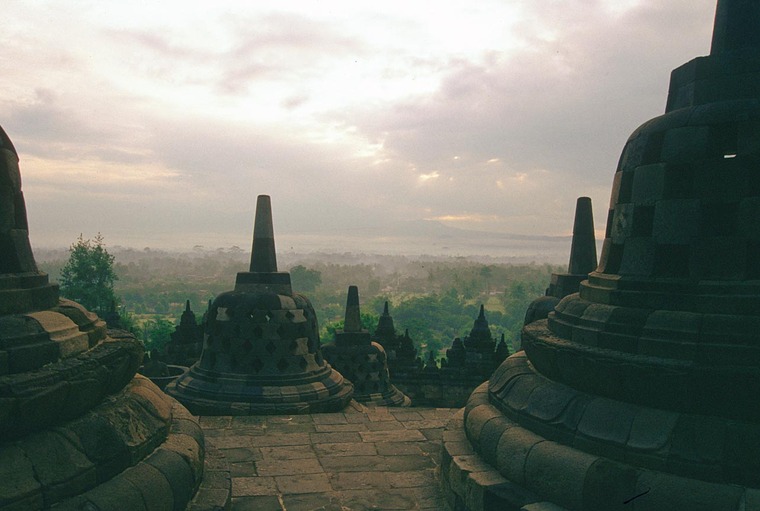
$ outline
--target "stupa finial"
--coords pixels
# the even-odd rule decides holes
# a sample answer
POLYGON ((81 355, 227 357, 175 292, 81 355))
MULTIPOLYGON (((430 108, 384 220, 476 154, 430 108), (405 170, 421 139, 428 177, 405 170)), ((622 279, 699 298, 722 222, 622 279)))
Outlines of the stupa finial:
POLYGON ((277 267, 271 205, 271 201, 269 195, 259 195, 257 200, 250 267, 249 272, 241 272, 237 274, 235 291, 262 291, 266 289, 277 294, 292 295, 290 276, 289 272, 278 272, 277 267))
POLYGON ((250 272, 263 273, 272 273, 277 272, 277 265, 274 238, 270 195, 259 195, 257 201, 254 225, 254 229, 252 250, 250 268, 250 272))
POLYGON ((587 274, 595 270, 597 266, 597 257, 592 208, 591 199, 588 197, 579 197, 576 202, 576 206, 568 273, 572 275, 577 274, 587 274))
POLYGON ((756 0, 718 0, 711 49, 711 55, 760 48, 760 3, 756 0))
POLYGON ((343 332, 361 332, 362 328, 359 302, 358 287, 354 285, 349 286, 346 307, 343 332))

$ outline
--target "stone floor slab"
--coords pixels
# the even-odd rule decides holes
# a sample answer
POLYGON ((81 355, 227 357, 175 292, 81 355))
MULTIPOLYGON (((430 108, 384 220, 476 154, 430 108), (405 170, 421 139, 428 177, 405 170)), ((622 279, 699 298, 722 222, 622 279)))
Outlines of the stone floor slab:
POLYGON ((328 475, 324 473, 311 474, 280 476, 275 477, 276 484, 280 492, 284 495, 288 495, 310 493, 323 493, 333 491, 328 475))
POLYGON ((284 460, 307 459, 316 459, 316 455, 311 445, 297 445, 293 446, 260 447, 261 458, 256 461, 271 460, 284 460))
POLYGON ((457 410, 432 408, 394 409, 353 404, 341 413, 284 416, 202 417, 201 424, 229 463, 232 486, 232 511, 342 511, 391 510, 443 511, 447 509, 439 489, 436 475, 440 459, 443 425, 457 410))
POLYGON ((318 456, 372 456, 378 454, 375 444, 369 443, 347 443, 334 443, 316 444, 313 446, 318 456))
POLYGON ((271 495, 278 495, 278 489, 274 477, 254 477, 233 477, 232 482, 232 493, 233 499, 237 497, 271 495))
POLYGON ((322 473, 324 471, 318 460, 315 458, 313 459, 263 460, 255 463, 256 469, 259 476, 278 476, 303 474, 322 473))

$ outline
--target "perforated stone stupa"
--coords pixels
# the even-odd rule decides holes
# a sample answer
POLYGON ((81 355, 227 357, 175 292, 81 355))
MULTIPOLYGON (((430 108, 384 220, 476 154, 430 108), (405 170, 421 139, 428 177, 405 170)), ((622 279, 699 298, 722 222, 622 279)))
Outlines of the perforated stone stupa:
POLYGON ((665 114, 642 125, 628 138, 615 174, 605 240, 598 268, 545 319, 524 326, 523 351, 509 358, 471 397, 461 419, 446 432, 443 478, 456 509, 651 510, 755 511, 760 509, 760 173, 760 0, 719 0, 711 54, 680 66, 672 74, 665 114), (456 441, 465 441, 478 452, 478 459, 460 457, 456 441))
POLYGON ((49 283, 47 275, 38 270, 29 244, 27 220, 16 150, 0 127, 0 511, 54 509, 123 510, 184 510, 200 485, 203 473, 204 441, 200 427, 188 411, 145 378, 135 374, 143 354, 143 345, 127 332, 107 329, 104 322, 79 304, 59 298, 57 285, 49 283))
POLYGON ((389 312, 389 305, 387 301, 384 304, 384 310, 378 320, 378 324, 371 338, 380 344, 387 353, 389 370, 392 375, 411 372, 418 370, 421 366, 421 362, 417 356, 417 351, 407 329, 403 335, 397 335, 393 319, 389 312))
POLYGON ((184 375, 165 389, 197 415, 232 415, 305 413, 341 410, 349 403, 353 392, 352 386, 324 360, 320 346, 316 314, 309 300, 301 294, 293 293, 289 273, 277 271, 270 198, 262 194, 257 202, 250 271, 238 273, 234 290, 223 293, 214 300, 208 313, 201 359, 184 375))
POLYGON ((187 299, 185 309, 181 316, 179 325, 175 326, 175 331, 170 334, 170 341, 166 346, 165 359, 167 363, 182 366, 189 366, 199 360, 202 351, 203 337, 203 327, 197 324, 196 317, 190 306, 190 301, 187 299))
POLYGON ((411 400, 394 386, 390 380, 386 352, 380 344, 372 341, 369 332, 362 328, 358 290, 357 286, 349 286, 344 323, 344 328, 335 332, 335 341, 323 347, 324 356, 332 365, 354 384, 354 398, 359 402, 381 406, 410 406, 411 400))

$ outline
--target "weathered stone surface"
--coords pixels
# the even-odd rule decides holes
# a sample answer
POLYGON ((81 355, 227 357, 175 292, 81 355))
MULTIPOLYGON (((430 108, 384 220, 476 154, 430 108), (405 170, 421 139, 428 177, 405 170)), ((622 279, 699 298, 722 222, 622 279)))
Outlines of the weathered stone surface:
POLYGON ((260 444, 257 455, 249 448, 223 449, 228 459, 240 464, 252 458, 252 471, 231 472, 233 493, 232 510, 253 509, 267 509, 279 502, 284 503, 284 509, 320 509, 324 506, 333 506, 337 509, 401 509, 442 510, 443 503, 435 482, 440 441, 429 441, 416 426, 427 426, 426 431, 443 428, 433 428, 455 411, 448 409, 377 407, 355 409, 351 411, 341 413, 258 417, 264 432, 253 430, 245 431, 243 422, 232 420, 200 421, 208 423, 205 436, 210 443, 231 436, 239 437, 237 443, 260 444), (365 427, 359 431, 334 431, 322 433, 282 435, 269 425, 281 425, 292 421, 331 426, 385 424, 395 427, 378 431, 403 435, 402 441, 387 442, 387 437, 376 437, 365 427), (282 436, 294 437, 283 441, 282 436), (333 443, 324 443, 325 438, 333 443))
POLYGON ((5 444, 0 447, 0 509, 19 509, 41 509, 43 504, 42 487, 40 483, 35 477, 33 464, 27 457, 24 450, 19 445, 5 444))

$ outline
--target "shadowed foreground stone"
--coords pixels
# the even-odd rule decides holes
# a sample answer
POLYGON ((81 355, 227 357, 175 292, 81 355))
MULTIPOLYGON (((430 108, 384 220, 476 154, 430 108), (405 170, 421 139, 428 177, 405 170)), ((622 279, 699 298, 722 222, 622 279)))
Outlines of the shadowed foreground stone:
POLYGON ((77 303, 58 298, 58 285, 49 284, 47 275, 37 270, 29 243, 17 156, 6 134, 0 128, 0 511, 53 509, 60 510, 183 510, 196 492, 203 476, 204 438, 197 421, 180 404, 164 394, 148 380, 135 374, 142 360, 143 346, 129 332, 106 329, 105 322, 77 303))
POLYGON ((238 273, 234 290, 223 293, 214 300, 208 313, 201 359, 175 382, 168 385, 165 391, 175 397, 197 415, 229 415, 303 413, 342 410, 351 399, 353 388, 340 373, 332 369, 322 356, 315 311, 307 298, 292 291, 289 272, 277 272, 270 198, 262 194, 257 203, 250 271, 238 273))
POLYGON ((369 332, 362 328, 361 322, 358 291, 357 286, 350 286, 348 292, 344 328, 335 332, 335 341, 323 347, 324 356, 332 365, 354 384, 354 397, 358 402, 383 406, 410 406, 411 400, 394 386, 390 380, 386 352, 380 344, 372 341, 369 332))
POLYGON ((630 137, 622 153, 613 184, 606 236, 598 268, 581 283, 579 292, 563 298, 546 319, 527 324, 522 331, 523 351, 507 359, 483 386, 472 394, 460 421, 452 423, 450 431, 465 435, 482 466, 449 452, 454 446, 446 445, 449 476, 443 478, 451 502, 463 509, 532 509, 609 510, 644 509, 649 510, 760 511, 760 259, 760 36, 760 1, 719 0, 712 54, 689 62, 672 72, 666 113, 642 125, 630 137))

